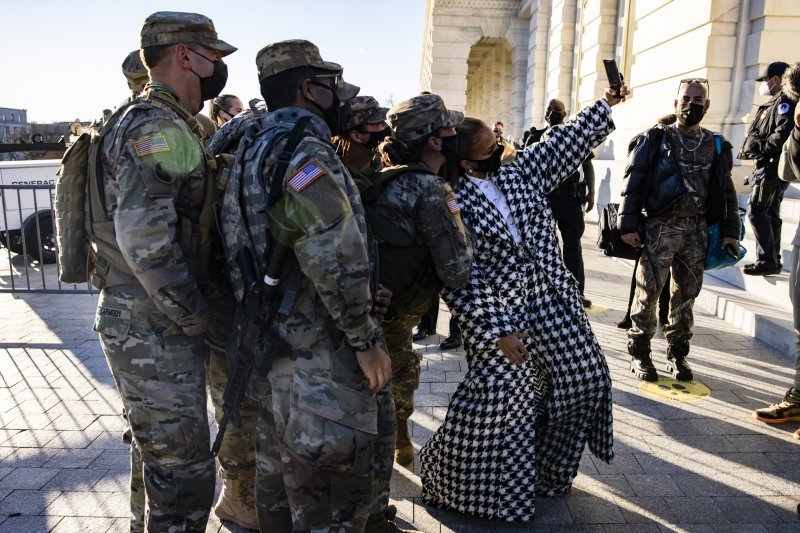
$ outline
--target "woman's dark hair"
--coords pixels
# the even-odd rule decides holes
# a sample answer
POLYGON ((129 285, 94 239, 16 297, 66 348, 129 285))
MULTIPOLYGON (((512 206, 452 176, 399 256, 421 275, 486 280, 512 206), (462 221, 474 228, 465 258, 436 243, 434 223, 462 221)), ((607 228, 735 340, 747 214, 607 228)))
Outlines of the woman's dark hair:
POLYGON ((436 134, 438 130, 419 139, 406 143, 398 140, 392 137, 389 137, 379 145, 378 149, 384 166, 394 166, 417 162, 421 161, 422 155, 427 142, 428 138, 436 134))
POLYGON ((230 94, 222 94, 213 99, 209 111, 209 116, 216 125, 220 110, 230 114, 230 109, 234 99, 238 99, 237 96, 230 94))
POLYGON ((459 163, 462 160, 470 160, 474 158, 474 155, 480 140, 480 133, 483 128, 490 130, 489 126, 481 120, 473 117, 466 117, 461 124, 455 128, 459 136, 459 142, 457 154, 459 163))
POLYGON ((273 111, 277 109, 294 105, 297 100, 297 91, 300 84, 307 79, 313 78, 321 72, 320 70, 310 66, 303 66, 287 70, 260 80, 260 90, 269 111, 273 111))

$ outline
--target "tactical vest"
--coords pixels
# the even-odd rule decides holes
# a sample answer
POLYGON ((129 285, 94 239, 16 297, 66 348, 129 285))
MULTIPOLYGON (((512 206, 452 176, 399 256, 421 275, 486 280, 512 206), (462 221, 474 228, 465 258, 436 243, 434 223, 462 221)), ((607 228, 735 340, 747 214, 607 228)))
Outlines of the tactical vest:
MULTIPOLYGON (((140 103, 146 103, 162 109, 173 111, 186 121, 196 136, 199 132, 197 121, 175 102, 153 90, 145 95, 125 100, 99 128, 94 127, 81 135, 64 156, 56 187, 56 224, 62 282, 81 283, 90 280, 97 289, 130 282, 134 276, 119 248, 113 222, 108 215, 105 199, 105 188, 101 160, 102 140, 115 124, 140 103)), ((211 261, 214 256, 215 247, 220 245, 215 233, 215 208, 222 192, 216 178, 217 160, 205 155, 206 178, 202 204, 196 219, 179 211, 176 236, 192 276, 201 284, 210 280, 211 261)))
POLYGON ((400 318, 408 314, 419 315, 426 311, 433 296, 441 290, 442 284, 436 275, 432 259, 427 247, 418 243, 415 237, 392 221, 387 219, 375 203, 389 184, 404 174, 411 172, 429 173, 426 167, 419 164, 409 164, 384 169, 380 171, 355 177, 365 211, 370 238, 378 242, 379 266, 379 281, 393 292, 391 303, 385 318, 390 319, 400 318))

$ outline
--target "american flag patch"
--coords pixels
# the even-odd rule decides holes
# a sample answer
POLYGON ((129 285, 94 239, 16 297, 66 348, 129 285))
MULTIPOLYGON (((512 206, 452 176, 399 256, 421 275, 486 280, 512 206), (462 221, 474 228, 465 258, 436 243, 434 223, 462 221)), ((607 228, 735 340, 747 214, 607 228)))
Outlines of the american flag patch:
POLYGON ((162 152, 168 152, 170 149, 164 136, 156 136, 147 138, 134 142, 134 148, 137 156, 141 157, 155 153, 162 152))
POLYGON ((458 203, 457 199, 453 196, 445 202, 447 203, 446 204, 451 213, 455 214, 460 212, 461 210, 460 204, 458 203))
POLYGON ((288 186, 297 192, 300 192, 306 188, 322 175, 325 173, 325 170, 318 165, 313 161, 309 161, 289 178, 288 182, 288 186))

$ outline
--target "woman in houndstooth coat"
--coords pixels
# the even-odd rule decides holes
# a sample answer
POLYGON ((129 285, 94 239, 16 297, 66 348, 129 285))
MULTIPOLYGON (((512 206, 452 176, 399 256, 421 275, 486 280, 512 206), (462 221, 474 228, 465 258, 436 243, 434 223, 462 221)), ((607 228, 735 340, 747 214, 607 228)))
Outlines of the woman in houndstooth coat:
POLYGON ((462 173, 457 194, 464 223, 472 235, 474 254, 470 280, 462 289, 446 289, 443 296, 462 329, 468 372, 451 399, 446 420, 420 453, 423 501, 434 506, 497 520, 524 521, 534 518, 534 496, 558 496, 570 490, 586 442, 594 456, 608 463, 613 457, 611 382, 606 361, 581 303, 576 282, 563 263, 546 194, 570 174, 613 129, 610 106, 621 101, 606 92, 606 97, 584 109, 572 121, 552 128, 547 138, 519 154, 513 164, 499 167, 501 153, 488 126, 476 119, 467 119, 459 128, 459 156, 462 173))

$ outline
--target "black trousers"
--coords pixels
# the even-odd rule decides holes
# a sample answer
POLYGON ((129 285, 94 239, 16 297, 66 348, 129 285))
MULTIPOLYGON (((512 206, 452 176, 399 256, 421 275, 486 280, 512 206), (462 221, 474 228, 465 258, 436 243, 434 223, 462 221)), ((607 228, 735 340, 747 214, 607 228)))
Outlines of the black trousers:
MULTIPOLYGON (((429 308, 422 316, 418 327, 427 331, 435 332, 435 330, 438 319, 439 307, 439 294, 437 293, 432 299, 429 308)), ((460 337, 461 333, 456 320, 451 316, 449 323, 449 336, 456 336, 460 337)))
POLYGON ((782 221, 780 217, 780 208, 784 194, 790 183, 781 181, 776 178, 768 178, 780 182, 772 185, 777 189, 771 201, 763 205, 753 203, 751 198, 750 212, 748 216, 756 242, 757 264, 775 268, 782 263, 781 250, 781 233, 782 221))
POLYGON ((566 267, 573 275, 578 282, 580 294, 584 294, 585 280, 584 265, 582 254, 581 239, 585 229, 583 206, 578 197, 570 197, 548 196, 549 203, 561 235, 563 259, 566 267))

